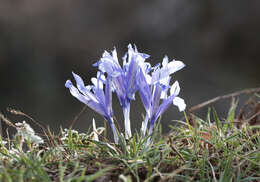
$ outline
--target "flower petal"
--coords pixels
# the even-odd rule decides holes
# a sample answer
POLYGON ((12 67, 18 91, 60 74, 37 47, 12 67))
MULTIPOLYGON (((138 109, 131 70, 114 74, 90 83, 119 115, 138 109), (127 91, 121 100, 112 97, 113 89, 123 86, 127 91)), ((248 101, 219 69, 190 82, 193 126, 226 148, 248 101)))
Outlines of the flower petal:
POLYGON ((92 100, 90 99, 86 96, 81 94, 76 87, 75 88, 70 80, 67 80, 64 87, 69 88, 71 94, 81 102, 85 104, 92 109, 101 115, 104 116, 106 115, 104 111, 98 102, 95 101, 97 100, 92 100))
POLYGON ((119 76, 115 78, 113 76, 112 81, 112 82, 114 89, 116 92, 116 93, 122 107, 124 104, 124 103, 126 96, 126 92, 125 79, 124 75, 120 75, 122 76, 119 76))
POLYGON ((168 56, 166 56, 163 58, 162 65, 164 67, 166 67, 168 64, 168 56))
POLYGON ((112 107, 112 86, 111 79, 109 76, 106 81, 105 88, 105 102, 108 113, 108 114, 111 118, 113 114, 112 107))
POLYGON ((126 80, 127 92, 126 94, 127 96, 130 100, 134 100, 134 96, 137 89, 136 80, 136 76, 138 68, 138 64, 136 60, 131 60, 130 65, 129 63, 129 68, 127 72, 126 80))
POLYGON ((169 74, 172 74, 178 71, 184 67, 185 67, 185 64, 181 61, 176 61, 174 60, 170 62, 169 61, 168 66, 167 64, 169 74))
POLYGON ((85 87, 84 82, 81 77, 73 72, 72 73, 72 74, 76 82, 78 89, 82 88, 80 87, 84 88, 85 87))
POLYGON ((85 86, 83 81, 81 77, 78 75, 72 72, 74 79, 75 79, 78 90, 85 96, 86 96, 89 101, 90 99, 96 102, 98 102, 98 101, 95 97, 90 91, 90 87, 91 89, 94 87, 86 86, 85 86))
POLYGON ((151 116, 156 114, 157 111, 159 107, 161 95, 163 90, 160 84, 156 84, 154 88, 151 102, 152 102, 152 106, 150 112, 151 112, 151 116))
POLYGON ((151 99, 152 95, 151 90, 142 71, 139 71, 137 78, 137 84, 139 88, 139 93, 142 101, 147 113, 150 114, 149 111, 149 110, 151 106, 151 99))
POLYGON ((85 104, 88 104, 89 101, 87 97, 81 94, 76 87, 75 88, 70 80, 67 80, 65 84, 65 87, 68 88, 69 88, 71 95, 75 97, 80 101, 85 104))
POLYGON ((116 48, 114 48, 114 50, 112 52, 112 56, 114 60, 117 64, 119 64, 117 54, 116 48))
POLYGON ((99 140, 96 127, 95 119, 93 118, 92 124, 93 126, 93 136, 94 134, 93 140, 95 141, 99 141, 99 140))
POLYGON ((173 85, 172 85, 170 90, 170 94, 173 95, 177 96, 178 95, 180 91, 180 87, 178 81, 175 81, 173 85))
POLYGON ((181 112, 185 110, 186 106, 184 99, 183 99, 179 97, 175 97, 173 100, 173 104, 178 107, 179 111, 181 112))
POLYGON ((154 119, 155 118, 154 120, 156 121, 160 115, 162 115, 168 108, 172 103, 173 99, 177 96, 174 95, 169 96, 166 100, 165 98, 162 103, 157 110, 157 112, 153 115, 155 115, 154 119))
POLYGON ((120 75, 121 73, 122 75, 122 70, 118 62, 117 56, 116 53, 115 49, 112 53, 112 57, 106 50, 103 54, 103 55, 98 64, 99 68, 100 71, 108 73, 111 76, 116 77, 120 75))

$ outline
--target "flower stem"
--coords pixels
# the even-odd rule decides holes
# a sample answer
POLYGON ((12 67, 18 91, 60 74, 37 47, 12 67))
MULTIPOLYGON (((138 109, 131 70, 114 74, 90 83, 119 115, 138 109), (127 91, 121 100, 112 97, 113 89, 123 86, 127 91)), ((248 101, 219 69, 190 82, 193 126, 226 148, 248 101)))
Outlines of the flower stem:
POLYGON ((123 111, 125 122, 124 120, 125 128, 125 138, 128 139, 132 137, 131 131, 130 116, 130 102, 128 102, 124 108, 123 106, 123 111))
POLYGON ((113 134, 114 136, 114 140, 117 145, 119 140, 116 128, 114 124, 113 118, 110 118, 110 122, 109 122, 112 129, 113 134))
POLYGON ((142 129, 143 136, 145 136, 147 128, 148 122, 148 118, 149 120, 148 114, 146 114, 144 123, 142 129))
POLYGON ((146 143, 146 146, 150 145, 151 139, 151 135, 153 131, 153 125, 154 124, 150 125, 149 132, 148 131, 148 136, 149 136, 146 143))

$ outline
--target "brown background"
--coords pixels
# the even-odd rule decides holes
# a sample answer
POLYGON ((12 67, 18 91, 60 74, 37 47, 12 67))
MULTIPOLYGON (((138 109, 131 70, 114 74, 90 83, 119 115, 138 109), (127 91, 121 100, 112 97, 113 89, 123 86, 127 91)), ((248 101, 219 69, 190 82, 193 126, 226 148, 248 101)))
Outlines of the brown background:
MULTIPOLYGON (((108 0, 91 1, 47 0, 2 0, 0 6, 0 111, 5 114, 8 107, 19 109, 52 128, 56 129, 61 125, 67 128, 75 116, 84 105, 71 96, 64 86, 65 81, 72 78, 71 71, 78 72, 88 84, 91 77, 95 75, 96 70, 91 65, 99 59, 104 49, 111 50, 115 46, 118 50, 119 57, 123 56, 128 43, 135 43, 141 52, 150 54, 152 64, 160 62, 166 53, 169 57, 184 61, 187 66, 181 71, 175 74, 174 78, 179 80, 182 89, 181 96, 186 100, 188 107, 213 97, 249 87, 256 87, 260 85, 260 53, 260 0, 236 0, 232 1, 222 0, 217 1, 171 0, 118 1, 108 0)), ((77 122, 75 128, 85 132, 91 123, 93 116, 97 119, 98 125, 102 125, 102 118, 94 114, 91 110, 87 109, 77 122)), ((132 122, 139 128, 143 107, 136 101, 132 107, 132 122)), ((171 119, 179 119, 183 115, 178 113, 176 108, 171 107, 164 116, 162 120, 163 125, 167 127, 171 119)), ((221 116, 225 116, 229 101, 215 105, 221 116)), ((122 113, 116 101, 114 109, 119 121, 122 117, 122 113)), ((15 122, 20 121, 22 118, 8 116, 15 122)))

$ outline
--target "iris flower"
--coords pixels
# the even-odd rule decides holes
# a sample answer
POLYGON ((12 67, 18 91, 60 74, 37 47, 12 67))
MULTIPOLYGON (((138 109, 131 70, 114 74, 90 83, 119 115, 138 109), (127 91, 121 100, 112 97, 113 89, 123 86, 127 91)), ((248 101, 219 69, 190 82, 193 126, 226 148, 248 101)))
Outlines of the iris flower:
POLYGON ((67 80, 65 86, 69 89, 71 94, 79 100, 98 113, 103 116, 110 125, 113 131, 115 143, 118 143, 118 138, 117 131, 115 127, 113 119, 112 100, 112 92, 116 92, 118 98, 123 110, 125 130, 125 138, 128 139, 132 137, 130 119, 130 107, 131 101, 135 99, 135 93, 138 91, 146 112, 145 120, 142 124, 141 130, 144 136, 146 133, 148 122, 150 127, 148 132, 149 136, 153 131, 154 124, 158 119, 168 108, 172 104, 178 107, 180 112, 186 109, 186 105, 183 99, 179 97, 180 87, 178 81, 175 81, 171 86, 171 75, 185 66, 183 62, 174 60, 169 62, 168 58, 166 55, 161 64, 158 64, 153 67, 145 61, 150 56, 144 53, 139 53, 136 47, 129 44, 127 53, 125 55, 122 59, 122 67, 118 60, 116 49, 115 49, 110 53, 106 51, 103 53, 102 58, 93 66, 98 66, 99 70, 96 77, 91 79, 93 85, 85 86, 83 80, 79 75, 72 73, 74 78, 76 81, 76 88, 69 79, 67 80))
POLYGON ((136 47, 133 49, 130 43, 128 46, 128 50, 127 54, 123 58, 123 68, 119 65, 116 49, 113 50, 111 54, 106 51, 103 54, 102 58, 95 65, 99 67, 99 70, 103 72, 108 74, 112 79, 113 86, 122 107, 125 121, 124 120, 125 128, 125 134, 126 140, 132 136, 131 132, 130 115, 130 105, 131 101, 135 99, 135 94, 138 89, 138 84, 137 86, 136 79, 137 73, 140 68, 144 70, 150 67, 150 64, 144 61, 150 56, 143 53, 139 53, 136 47))
POLYGON ((74 79, 75 79, 77 88, 73 85, 71 81, 69 80, 66 81, 65 86, 66 87, 70 90, 70 93, 80 101, 104 117, 104 119, 108 122, 112 129, 115 143, 118 143, 118 137, 116 129, 114 123, 113 119, 112 100, 112 81, 110 76, 105 77, 103 73, 99 72, 97 74, 97 78, 92 78, 91 80, 93 84, 94 85, 91 85, 85 86, 84 82, 80 76, 72 72, 74 79), (105 93, 103 87, 103 86, 105 83, 105 93))
POLYGON ((170 86, 170 79, 171 79, 170 75, 177 71, 181 69, 185 66, 181 61, 174 61, 168 62, 168 57, 164 57, 162 64, 162 66, 160 69, 160 65, 157 65, 152 73, 152 79, 150 85, 148 78, 142 70, 139 70, 137 79, 139 87, 139 91, 142 102, 146 111, 146 115, 144 123, 142 127, 142 133, 145 135, 149 119, 150 123, 149 134, 151 134, 153 130, 154 125, 159 116, 162 115, 171 104, 175 105, 179 108, 179 112, 185 110, 186 105, 183 99, 178 96, 180 89, 178 81, 175 81, 174 84, 170 86), (169 88, 170 90, 170 94, 168 97, 169 88))

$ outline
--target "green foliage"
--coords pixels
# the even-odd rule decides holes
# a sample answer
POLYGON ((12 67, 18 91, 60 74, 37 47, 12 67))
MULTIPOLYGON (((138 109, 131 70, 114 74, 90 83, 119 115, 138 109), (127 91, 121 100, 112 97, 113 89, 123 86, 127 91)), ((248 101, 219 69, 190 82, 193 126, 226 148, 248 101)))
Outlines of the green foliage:
POLYGON ((205 120, 193 115, 188 116, 185 114, 186 121, 178 121, 172 126, 170 134, 162 137, 160 124, 155 127, 155 131, 151 136, 143 137, 135 134, 131 139, 127 140, 120 134, 118 146, 103 139, 98 141, 93 139, 93 133, 79 133, 74 130, 61 130, 60 134, 55 137, 50 131, 43 144, 37 145, 33 145, 29 139, 22 145, 21 138, 17 137, 10 139, 0 139, 0 181, 7 182, 34 182, 41 181, 45 182, 54 181, 64 182, 103 181, 121 181, 125 182, 138 181, 213 181, 225 182, 234 181, 243 182, 260 180, 260 129, 259 125, 252 126, 245 123, 242 127, 237 127, 235 123, 235 113, 237 102, 232 102, 231 107, 225 120, 219 118, 216 109, 209 109, 205 120))

